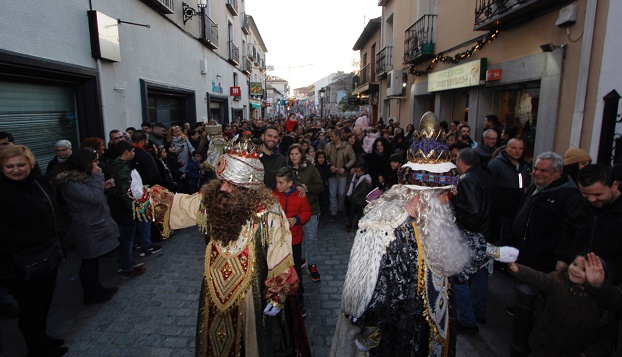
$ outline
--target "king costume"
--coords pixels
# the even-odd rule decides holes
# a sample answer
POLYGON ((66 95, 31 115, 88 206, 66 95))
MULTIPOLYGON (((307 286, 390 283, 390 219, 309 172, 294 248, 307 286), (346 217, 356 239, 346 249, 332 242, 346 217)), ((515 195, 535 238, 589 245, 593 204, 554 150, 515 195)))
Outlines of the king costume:
POLYGON ((435 114, 428 112, 421 118, 420 129, 408 153, 409 162, 399 169, 399 183, 366 206, 365 216, 361 219, 352 249, 342 295, 341 309, 332 343, 330 356, 337 357, 362 356, 447 356, 452 349, 450 312, 453 308, 450 298, 451 288, 448 277, 456 275, 464 279, 477 270, 488 256, 512 261, 518 253, 514 248, 487 246, 483 235, 459 230, 455 223, 450 206, 443 197, 457 185, 458 179, 454 164, 450 162, 449 148, 442 140, 442 134, 435 114))
MULTIPOLYGON (((196 356, 310 356, 306 334, 295 296, 298 286, 298 277, 294 269, 291 244, 291 235, 287 219, 278 202, 266 199, 258 204, 252 219, 239 223, 242 227, 238 239, 225 244, 212 236, 207 245, 205 253, 205 266, 202 284, 197 325, 196 356)), ((205 202, 211 197, 204 197, 205 192, 192 195, 174 194, 159 186, 144 190, 143 197, 136 201, 136 212, 141 212, 161 225, 163 229, 163 235, 168 236, 172 230, 198 225, 203 232, 209 235, 212 230, 212 215, 217 213, 206 211, 205 202)), ((256 152, 251 148, 252 144, 245 138, 218 159, 215 172, 221 181, 248 190, 243 192, 266 190, 266 197, 273 197, 263 184, 263 167, 256 152)))

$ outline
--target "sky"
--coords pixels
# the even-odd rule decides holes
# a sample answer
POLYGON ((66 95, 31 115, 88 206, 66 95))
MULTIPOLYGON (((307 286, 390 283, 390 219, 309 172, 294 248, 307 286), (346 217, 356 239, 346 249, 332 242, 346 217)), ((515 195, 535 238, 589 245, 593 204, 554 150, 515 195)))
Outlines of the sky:
POLYGON ((291 0, 245 0, 246 13, 253 17, 268 51, 266 55, 266 64, 274 67, 274 71, 269 71, 267 75, 276 75, 288 81, 291 89, 308 86, 332 73, 339 71, 349 72, 353 70, 352 61, 359 58, 359 51, 353 51, 352 48, 369 20, 381 16, 382 7, 378 6, 378 0, 315 0, 311 1, 291 0))

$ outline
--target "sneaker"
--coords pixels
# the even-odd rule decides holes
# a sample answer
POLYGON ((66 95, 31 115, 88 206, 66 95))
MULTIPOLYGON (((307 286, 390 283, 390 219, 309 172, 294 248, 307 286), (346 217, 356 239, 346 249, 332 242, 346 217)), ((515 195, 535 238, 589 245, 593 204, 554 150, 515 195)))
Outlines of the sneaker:
POLYGON ((131 271, 127 272, 122 272, 121 274, 121 278, 124 279, 129 279, 140 276, 146 273, 148 269, 144 266, 139 266, 141 267, 133 268, 131 271))
POLYGON ((141 243, 139 242, 137 242, 133 244, 133 250, 139 250, 141 247, 141 243))
POLYGON ((311 276, 312 281, 316 282, 319 281, 320 281, 320 275, 317 269, 317 265, 315 264, 312 264, 308 265, 308 270, 311 276))
POLYGON ((154 254, 158 252, 162 249, 160 246, 152 245, 151 247, 146 249, 142 249, 139 254, 139 256, 143 257, 145 256, 154 254))
MULTIPOLYGON (((132 262, 132 268, 137 268, 142 266, 145 264, 142 262, 138 263, 132 262)), ((123 271, 123 269, 122 268, 118 268, 117 273, 122 273, 123 271)))

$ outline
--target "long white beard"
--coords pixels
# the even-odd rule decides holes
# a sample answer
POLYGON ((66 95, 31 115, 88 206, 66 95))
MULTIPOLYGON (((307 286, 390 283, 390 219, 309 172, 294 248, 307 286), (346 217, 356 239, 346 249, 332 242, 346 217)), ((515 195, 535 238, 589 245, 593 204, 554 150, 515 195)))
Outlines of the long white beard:
POLYGON ((421 205, 421 210, 418 214, 417 225, 420 230, 420 237, 424 248, 425 260, 430 267, 437 272, 445 276, 452 276, 462 272, 472 259, 471 255, 471 251, 466 243, 461 239, 461 235, 459 229, 454 220, 454 214, 449 204, 442 203, 438 196, 433 195, 433 193, 424 191, 420 193, 420 200, 425 203, 421 205))

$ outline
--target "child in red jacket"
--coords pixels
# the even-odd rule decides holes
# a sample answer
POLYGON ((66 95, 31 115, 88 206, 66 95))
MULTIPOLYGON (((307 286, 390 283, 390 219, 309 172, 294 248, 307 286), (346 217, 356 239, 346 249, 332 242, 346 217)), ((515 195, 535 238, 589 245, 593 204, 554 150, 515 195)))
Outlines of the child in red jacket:
POLYGON ((301 265, 302 257, 301 253, 303 233, 303 225, 309 221, 312 213, 306 197, 300 197, 298 190, 294 184, 294 174, 289 167, 280 168, 276 173, 276 187, 272 193, 279 198, 280 204, 288 219, 290 229, 292 236, 292 249, 296 272, 300 278, 298 294, 302 310, 303 318, 306 314, 303 297, 304 289, 302 282, 302 269, 301 265))

